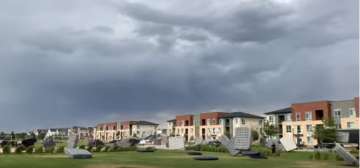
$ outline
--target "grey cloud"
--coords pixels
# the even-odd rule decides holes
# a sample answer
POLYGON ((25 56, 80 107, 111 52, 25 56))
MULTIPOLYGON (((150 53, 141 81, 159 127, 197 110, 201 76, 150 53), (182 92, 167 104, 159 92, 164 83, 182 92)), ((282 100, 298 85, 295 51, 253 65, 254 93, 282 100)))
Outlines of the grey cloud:
MULTIPOLYGON (((147 119, 162 122, 168 117, 183 113, 194 113, 211 109, 238 110, 252 112, 259 114, 270 109, 280 108, 295 102, 322 99, 350 98, 358 93, 358 47, 356 6, 357 1, 335 4, 328 1, 296 1, 286 5, 270 1, 250 1, 232 5, 231 10, 225 10, 216 3, 198 2, 205 10, 193 11, 181 11, 154 5, 150 7, 144 3, 120 2, 120 10, 117 4, 101 1, 82 2, 71 7, 70 11, 54 8, 44 0, 41 6, 30 4, 25 9, 19 9, 10 0, 6 5, 0 5, 0 9, 6 6, 8 15, 0 15, 0 24, 5 26, 0 28, 0 46, 0 72, 0 110, 2 114, 0 121, 0 130, 25 130, 35 127, 90 125, 108 120, 147 119), (8 18, 13 13, 17 20, 8 18), (47 25, 39 26, 40 22, 47 25), (324 8, 324 3, 330 6, 324 8)), ((57 6, 67 6, 65 2, 56 2, 57 6)), ((179 5, 185 3, 178 0, 179 5)))

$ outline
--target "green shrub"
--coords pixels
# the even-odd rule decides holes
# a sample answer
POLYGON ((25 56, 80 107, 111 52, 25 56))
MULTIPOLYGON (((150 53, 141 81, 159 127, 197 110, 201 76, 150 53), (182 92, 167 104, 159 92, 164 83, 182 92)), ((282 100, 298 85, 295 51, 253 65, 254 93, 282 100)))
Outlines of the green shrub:
POLYGON ((329 160, 329 158, 330 154, 327 152, 326 152, 321 155, 323 155, 322 158, 324 160, 329 160))
POLYGON ((18 154, 22 154, 22 153, 25 149, 25 147, 21 145, 21 146, 16 147, 15 149, 15 153, 18 154))
POLYGON ((94 152, 100 152, 103 147, 101 146, 97 146, 96 148, 95 146, 94 152))
POLYGON ((257 145, 253 145, 251 148, 252 150, 260 153, 264 156, 277 156, 281 154, 277 153, 279 154, 275 153, 273 154, 270 148, 268 148, 264 146, 257 145))
POLYGON ((25 151, 27 152, 25 153, 32 154, 33 152, 34 147, 32 146, 28 146, 25 151))
POLYGON ((45 153, 54 153, 55 149, 55 147, 47 147, 49 148, 45 148, 45 153))
POLYGON ((87 146, 87 150, 90 151, 92 151, 93 147, 91 146, 87 146))
POLYGON ((40 146, 36 146, 35 149, 35 153, 43 153, 43 147, 39 145, 40 146))
POLYGON ((338 155, 337 154, 335 159, 338 161, 343 161, 343 158, 338 155))
POLYGON ((10 154, 11 152, 11 146, 9 145, 7 145, 3 147, 3 154, 10 154))
POLYGON ((194 146, 189 146, 185 147, 186 150, 201 151, 217 152, 227 152, 227 150, 224 146, 220 145, 221 146, 209 145, 192 145, 194 146))
POLYGON ((320 152, 315 152, 314 157, 315 160, 320 160, 321 159, 321 155, 320 152))
POLYGON ((85 145, 81 145, 80 144, 79 149, 85 149, 87 147, 85 145))
POLYGON ((64 153, 64 150, 65 146, 61 145, 62 146, 57 146, 55 153, 64 153))

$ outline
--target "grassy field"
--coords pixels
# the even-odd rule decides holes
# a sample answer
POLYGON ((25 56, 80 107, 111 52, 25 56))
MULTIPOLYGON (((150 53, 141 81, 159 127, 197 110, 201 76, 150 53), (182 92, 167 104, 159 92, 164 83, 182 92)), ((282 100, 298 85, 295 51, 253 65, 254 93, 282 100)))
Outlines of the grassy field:
POLYGON ((95 153, 94 158, 86 160, 75 160, 67 158, 64 154, 33 154, 29 155, 25 154, 19 155, 14 154, 10 155, 0 155, 0 168, 189 168, 248 168, 252 167, 257 168, 304 168, 308 167, 325 168, 329 168, 350 167, 346 166, 343 166, 341 161, 336 161, 333 159, 325 161, 316 161, 310 159, 310 153, 298 152, 285 153, 278 157, 269 157, 269 159, 263 160, 256 160, 245 157, 233 157, 225 153, 202 152, 206 155, 218 156, 221 160, 213 161, 195 161, 191 157, 180 151, 157 151, 154 153, 122 152, 95 153))

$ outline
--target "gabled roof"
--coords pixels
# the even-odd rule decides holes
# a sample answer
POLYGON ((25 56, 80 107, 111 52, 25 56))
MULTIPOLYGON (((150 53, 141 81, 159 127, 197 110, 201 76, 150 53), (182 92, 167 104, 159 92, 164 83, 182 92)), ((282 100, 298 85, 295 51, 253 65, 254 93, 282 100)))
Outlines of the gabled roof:
POLYGON ((252 118, 263 119, 264 117, 259 116, 243 112, 233 112, 231 113, 225 114, 220 118, 233 118, 237 117, 242 118, 252 118))
POLYGON ((176 119, 170 119, 172 120, 167 120, 167 122, 176 122, 176 119))
POLYGON ((289 107, 281 109, 268 112, 264 113, 265 114, 269 115, 270 114, 287 114, 292 112, 292 111, 291 107, 289 107))
POLYGON ((159 124, 147 121, 143 121, 142 120, 138 121, 130 121, 130 124, 137 125, 159 125, 159 124))

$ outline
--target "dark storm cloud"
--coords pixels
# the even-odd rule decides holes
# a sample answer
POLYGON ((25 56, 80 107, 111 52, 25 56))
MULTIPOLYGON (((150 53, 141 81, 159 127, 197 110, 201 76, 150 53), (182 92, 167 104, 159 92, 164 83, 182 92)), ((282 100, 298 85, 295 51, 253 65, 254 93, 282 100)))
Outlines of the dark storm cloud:
POLYGON ((74 1, 70 7, 67 1, 55 2, 41 1, 26 5, 19 6, 17 1, 2 1, 0 7, 0 77, 0 130, 26 130, 37 127, 84 125, 93 125, 97 122, 112 120, 145 119, 162 122, 180 113, 194 113, 213 109, 233 111, 238 110, 258 113, 286 106, 293 102, 323 99, 350 98, 358 93, 358 72, 357 1, 351 0, 339 4, 335 1, 238 1, 223 3, 205 0, 190 4, 180 1, 171 1, 141 2, 83 1, 74 1))

